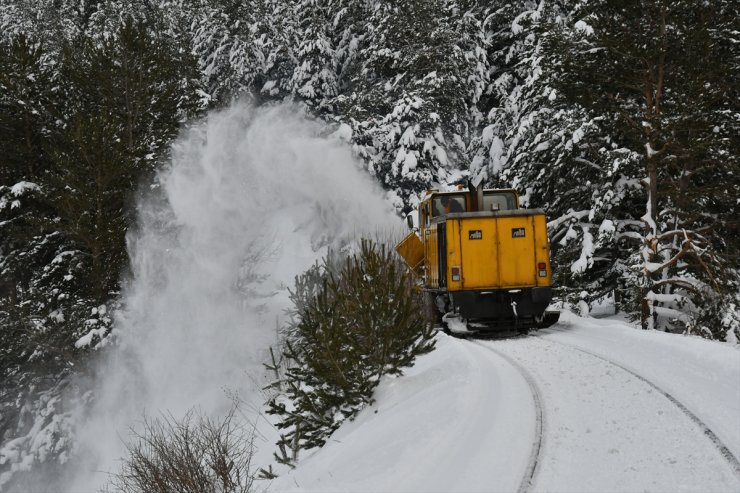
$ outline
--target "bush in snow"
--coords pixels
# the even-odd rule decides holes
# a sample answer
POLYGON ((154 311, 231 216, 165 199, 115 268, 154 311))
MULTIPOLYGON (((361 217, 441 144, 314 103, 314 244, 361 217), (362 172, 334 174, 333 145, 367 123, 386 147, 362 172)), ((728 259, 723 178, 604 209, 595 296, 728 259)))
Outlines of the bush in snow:
POLYGON ((200 493, 204 492, 243 493, 251 491, 254 477, 251 471, 251 461, 253 453, 253 432, 234 421, 235 406, 222 420, 213 420, 191 411, 180 421, 170 416, 152 420, 145 420, 143 432, 135 434, 136 443, 127 445, 129 456, 124 460, 121 471, 113 476, 109 490, 124 493, 200 493))
POLYGON ((432 326, 423 314, 421 297, 414 287, 412 279, 391 248, 373 241, 361 240, 359 252, 342 259, 327 257, 322 265, 317 265, 297 278, 292 298, 295 306, 293 322, 286 328, 282 353, 286 363, 284 378, 275 384, 284 390, 270 400, 268 412, 281 418, 277 426, 285 431, 278 443, 280 453, 275 456, 279 462, 290 463, 296 458, 298 450, 321 446, 344 420, 353 418, 363 406, 372 401, 372 393, 383 375, 398 375, 420 355, 431 351, 434 346, 432 326))

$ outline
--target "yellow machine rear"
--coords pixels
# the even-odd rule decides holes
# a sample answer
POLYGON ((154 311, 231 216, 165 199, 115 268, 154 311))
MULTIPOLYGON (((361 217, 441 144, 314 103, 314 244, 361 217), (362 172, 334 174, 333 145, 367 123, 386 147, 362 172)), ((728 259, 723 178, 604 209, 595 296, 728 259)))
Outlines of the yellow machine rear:
POLYGON ((557 321, 557 312, 545 312, 552 296, 552 274, 550 263, 545 212, 535 209, 519 209, 519 198, 514 190, 462 190, 454 192, 430 192, 419 207, 419 234, 413 232, 397 246, 397 250, 416 274, 420 276, 428 303, 439 316, 457 316, 481 329, 501 327, 523 329, 547 326, 557 321))

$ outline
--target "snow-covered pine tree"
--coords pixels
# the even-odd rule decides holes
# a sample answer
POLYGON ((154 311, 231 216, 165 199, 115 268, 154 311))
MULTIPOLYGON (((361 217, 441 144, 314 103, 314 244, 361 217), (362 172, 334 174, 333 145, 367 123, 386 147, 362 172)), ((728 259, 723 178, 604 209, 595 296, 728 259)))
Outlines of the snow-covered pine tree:
POLYGON ((54 90, 54 74, 47 55, 40 41, 23 34, 0 41, 0 104, 2 108, 0 115, 0 127, 2 134, 0 141, 0 153, 3 157, 3 165, 0 169, 0 183, 10 185, 23 180, 36 180, 49 167, 48 156, 43 144, 54 124, 53 116, 50 111, 50 107, 59 102, 54 90))
MULTIPOLYGON (((4 160, 0 173, 0 328, 0 435, 5 440, 16 439, 10 455, 0 454, 0 488, 17 461, 33 462, 40 447, 45 449, 50 460, 58 457, 62 450, 52 438, 64 436, 69 424, 62 412, 62 403, 59 397, 65 375, 70 373, 75 341, 82 333, 67 330, 65 317, 57 308, 70 297, 68 289, 74 287, 65 278, 70 274, 66 260, 72 253, 63 242, 54 222, 56 215, 48 200, 48 189, 43 179, 53 166, 52 151, 48 143, 49 136, 59 128, 54 109, 61 104, 63 95, 59 93, 53 54, 45 49, 45 44, 29 35, 20 34, 15 37, 9 36, 0 41, 0 150, 4 160)), ((89 307, 85 319, 99 318, 89 316, 89 307)))
POLYGON ((351 93, 343 94, 342 117, 351 124, 359 154, 367 160, 369 169, 388 188, 398 191, 398 208, 410 208, 416 194, 436 184, 454 183, 462 178, 456 170, 461 156, 460 135, 465 133, 465 99, 467 92, 462 68, 464 63, 463 53, 456 43, 454 24, 448 17, 449 13, 443 1, 397 0, 388 2, 374 2, 357 55, 358 65, 352 72, 351 93))
MULTIPOLYGON (((568 100, 613 123, 610 137, 617 145, 638 158, 645 197, 643 204, 622 220, 633 221, 637 215, 643 223, 639 250, 633 255, 633 266, 640 271, 633 297, 644 328, 654 327, 693 330, 700 319, 707 320, 706 299, 716 299, 727 288, 736 285, 736 268, 729 253, 728 240, 736 227, 727 214, 735 214, 737 206, 723 199, 724 191, 737 190, 736 160, 729 151, 730 141, 722 129, 730 127, 732 100, 732 67, 720 58, 729 50, 721 38, 731 29, 725 24, 716 25, 712 19, 725 19, 729 8, 724 2, 698 5, 692 2, 657 2, 647 6, 642 1, 616 3, 594 2, 580 5, 574 10, 570 23, 560 32, 558 89, 568 100), (702 177, 725 176, 726 181, 716 189, 715 182, 702 177)), ((707 328, 721 325, 720 317, 714 316, 714 323, 703 323, 708 337, 724 337, 707 328)))
MULTIPOLYGON (((266 81, 267 73, 275 67, 276 58, 285 46, 284 40, 276 39, 282 24, 290 21, 285 8, 270 0, 252 0, 248 2, 237 2, 229 0, 203 1, 193 4, 185 2, 183 13, 191 25, 182 30, 191 40, 193 53, 197 56, 204 87, 203 97, 213 106, 223 105, 243 94, 257 94, 266 81)), ((281 81, 274 86, 286 88, 286 81, 281 81)), ((284 66, 284 72, 290 70, 284 66)))
POLYGON ((275 456, 278 461, 290 464, 295 460, 299 450, 320 447, 345 420, 351 419, 373 399, 373 392, 383 375, 399 375, 419 356, 432 350, 434 345, 432 325, 423 316, 420 296, 409 273, 390 246, 362 239, 357 252, 347 256, 329 255, 322 265, 315 266, 297 278, 295 289, 291 296, 295 308, 293 321, 284 330, 282 351, 286 367, 285 375, 278 384, 283 391, 270 399, 268 413, 279 417, 278 428, 284 431, 278 444, 281 454, 275 456))
POLYGON ((83 30, 88 19, 97 6, 97 2, 88 2, 76 0, 42 0, 38 1, 11 0, 3 2, 0 6, 0 36, 7 36, 14 37, 20 34, 24 34, 40 41, 44 41, 46 50, 51 52, 59 47, 55 44, 63 37, 69 37, 77 35, 83 30))
POLYGON ((85 367, 87 349, 104 341, 112 326, 111 307, 115 305, 120 276, 127 264, 124 235, 131 222, 129 204, 140 182, 150 177, 157 162, 167 156, 168 146, 181 124, 198 107, 196 66, 186 50, 146 21, 124 16, 118 23, 101 22, 96 9, 83 32, 45 33, 42 39, 59 39, 55 45, 18 40, 0 45, 0 64, 6 69, 0 77, 3 132, 2 143, 9 166, 3 169, 0 185, 0 267, 4 286, 0 287, 0 322, 2 326, 2 411, 0 415, 0 435, 15 441, 11 456, 3 456, 0 465, 4 474, 18 462, 46 461, 58 466, 71 445, 61 390, 70 384, 67 377, 85 367))
MULTIPOLYGON (((613 124, 615 115, 585 107, 568 96, 583 90, 578 80, 569 79, 563 72, 564 61, 569 55, 560 41, 564 30, 574 23, 571 13, 560 9, 540 13, 530 22, 520 16, 518 23, 522 30, 531 29, 527 37, 535 40, 534 52, 527 59, 530 70, 522 91, 525 110, 515 134, 511 135, 511 145, 506 159, 509 166, 503 173, 527 192, 529 205, 546 209, 551 219, 549 224, 559 289, 562 295, 570 301, 583 300, 586 304, 613 295, 618 309, 622 308, 625 289, 629 290, 629 258, 634 249, 634 239, 638 232, 639 218, 631 208, 640 193, 638 155, 619 145, 615 137, 621 133, 621 129, 613 124)), ((589 26, 578 24, 577 28, 568 30, 569 34, 579 37, 589 36, 589 26)))
POLYGON ((487 72, 483 79, 484 87, 476 109, 483 119, 478 122, 478 134, 471 144, 469 150, 471 157, 471 177, 487 186, 503 185, 501 174, 506 161, 508 142, 507 134, 519 128, 519 123, 525 110, 521 107, 524 102, 521 89, 528 79, 532 79, 531 68, 526 62, 531 59, 535 46, 533 34, 525 33, 520 21, 524 17, 529 18, 541 15, 536 11, 537 3, 529 1, 520 1, 483 7, 479 15, 484 19, 481 26, 483 41, 482 45, 488 65, 487 72))
POLYGON ((334 97, 338 94, 338 86, 337 73, 338 64, 332 37, 332 21, 329 17, 330 13, 328 2, 321 0, 303 0, 295 2, 293 15, 295 22, 298 36, 295 54, 297 61, 290 82, 291 92, 303 100, 319 111, 334 97))
POLYGON ((455 21, 454 27, 456 43, 462 53, 464 60, 462 75, 467 92, 466 100, 468 116, 467 135, 462 139, 467 157, 465 161, 470 161, 470 152, 478 147, 470 142, 474 140, 480 135, 481 126, 485 121, 485 116, 480 109, 486 105, 485 101, 489 95, 487 91, 490 81, 491 68, 488 52, 489 41, 486 36, 484 25, 490 11, 490 7, 480 7, 478 0, 462 0, 454 2, 449 2, 448 9, 450 18, 455 21))
POLYGON ((53 136, 55 165, 46 177, 52 203, 60 217, 59 228, 88 255, 91 277, 88 281, 93 290, 92 296, 102 302, 117 285, 119 276, 127 262, 124 240, 126 226, 131 220, 126 204, 141 180, 153 171, 158 160, 167 155, 167 146, 177 133, 182 119, 197 110, 196 86, 184 87, 182 81, 195 81, 194 62, 170 40, 152 33, 145 21, 124 18, 109 38, 100 43, 85 37, 66 47, 61 65, 67 99, 62 118, 66 126, 53 136))
POLYGON ((487 186, 515 187, 521 192, 524 206, 545 208, 549 216, 557 287, 562 297, 578 300, 585 288, 589 293, 588 301, 601 297, 615 289, 623 269, 617 254, 616 222, 613 209, 628 193, 631 182, 603 164, 613 150, 601 119, 564 99, 551 84, 559 77, 557 71, 559 54, 547 40, 551 30, 557 30, 568 14, 559 6, 527 1, 485 9, 483 14, 490 66, 489 80, 479 105, 480 114, 485 115, 478 138, 473 141, 471 171, 473 178, 487 186), (612 189, 605 194, 605 187, 612 189))
POLYGON ((357 58, 360 44, 367 33, 367 19, 370 14, 372 6, 370 2, 358 2, 354 0, 329 0, 328 5, 328 13, 333 43, 335 47, 335 58, 337 65, 337 79, 339 94, 351 94, 353 86, 352 80, 360 65, 357 58))

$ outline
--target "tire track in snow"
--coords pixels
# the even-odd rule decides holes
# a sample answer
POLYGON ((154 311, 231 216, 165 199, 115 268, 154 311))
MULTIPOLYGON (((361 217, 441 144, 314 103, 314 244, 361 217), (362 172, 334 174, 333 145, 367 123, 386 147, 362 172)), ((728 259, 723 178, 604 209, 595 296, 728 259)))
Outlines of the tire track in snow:
POLYGON ((495 354, 503 359, 518 371, 527 383, 531 392, 535 409, 535 434, 531 452, 525 472, 518 489, 517 493, 527 493, 532 486, 538 467, 541 462, 541 456, 543 448, 545 420, 543 401, 542 394, 532 374, 523 366, 518 362, 506 354, 478 341, 471 341, 475 344, 495 354))
MULTIPOLYGON (((740 462, 719 437, 695 414, 676 398, 645 377, 630 369, 610 359, 600 355, 573 345, 554 340, 549 338, 545 339, 540 336, 533 336, 547 341, 553 343, 573 349, 601 360, 618 368, 628 373, 649 386, 669 400, 673 404, 696 425, 700 428, 704 435, 708 438, 734 471, 736 477, 740 480, 740 462)), ((495 352, 499 352, 492 349, 495 352)))

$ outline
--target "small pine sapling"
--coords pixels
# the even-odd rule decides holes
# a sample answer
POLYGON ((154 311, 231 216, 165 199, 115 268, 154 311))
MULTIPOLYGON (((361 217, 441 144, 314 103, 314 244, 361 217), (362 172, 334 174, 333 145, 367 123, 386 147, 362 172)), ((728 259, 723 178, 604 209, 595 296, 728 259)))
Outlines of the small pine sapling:
POLYGON ((279 452, 274 455, 278 462, 291 465, 297 458, 299 450, 322 446, 333 432, 347 419, 353 419, 364 406, 372 402, 373 392, 383 375, 400 375, 405 367, 412 365, 416 357, 434 349, 433 328, 424 314, 422 298, 414 286, 413 280, 391 248, 369 240, 361 240, 358 252, 341 259, 326 260, 322 266, 315 266, 296 279, 296 291, 291 295, 295 306, 293 323, 286 328, 282 351, 288 365, 282 382, 285 393, 270 398, 268 413, 279 416, 278 428, 285 430, 278 443, 279 452))

